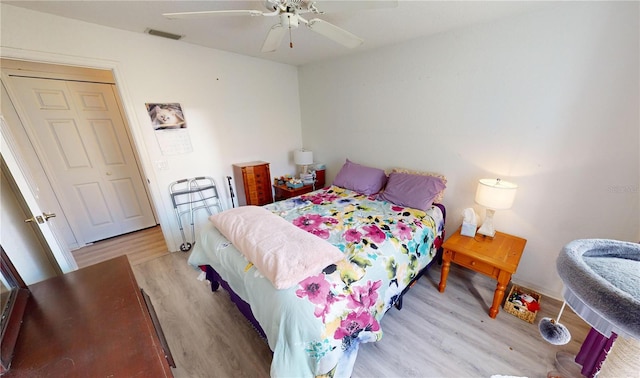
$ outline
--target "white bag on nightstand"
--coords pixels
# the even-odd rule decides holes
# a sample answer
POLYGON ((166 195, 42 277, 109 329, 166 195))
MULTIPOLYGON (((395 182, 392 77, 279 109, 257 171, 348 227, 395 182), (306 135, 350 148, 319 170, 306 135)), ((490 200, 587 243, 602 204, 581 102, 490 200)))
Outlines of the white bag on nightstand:
POLYGON ((461 235, 472 237, 474 237, 476 232, 477 226, 477 217, 475 212, 473 208, 468 208, 463 210, 463 221, 461 229, 461 235))

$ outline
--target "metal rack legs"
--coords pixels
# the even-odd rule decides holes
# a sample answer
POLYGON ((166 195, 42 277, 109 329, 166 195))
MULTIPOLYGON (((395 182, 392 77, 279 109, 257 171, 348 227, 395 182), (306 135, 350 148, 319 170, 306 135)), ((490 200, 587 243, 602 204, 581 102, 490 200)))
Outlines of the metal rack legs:
POLYGON ((194 213, 199 210, 204 209, 212 216, 212 208, 217 208, 218 213, 223 210, 215 183, 211 177, 202 176, 193 178, 179 180, 171 183, 169 187, 169 191, 174 208, 181 234, 183 242, 180 247, 180 251, 188 252, 195 243, 194 213), (182 222, 182 216, 188 213, 190 217, 191 233, 191 242, 186 240, 185 234, 182 222))

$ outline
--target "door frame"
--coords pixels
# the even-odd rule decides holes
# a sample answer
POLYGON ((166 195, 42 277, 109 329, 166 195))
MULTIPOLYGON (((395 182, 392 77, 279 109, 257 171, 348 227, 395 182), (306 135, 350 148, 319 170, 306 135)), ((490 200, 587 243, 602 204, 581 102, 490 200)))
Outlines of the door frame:
MULTIPOLYGON (((108 237, 92 238, 82 223, 89 221, 82 216, 76 217, 71 215, 77 214, 69 202, 68 192, 64 190, 62 181, 57 179, 62 173, 56 171, 49 158, 45 148, 47 140, 39 137, 31 114, 29 114, 27 103, 23 103, 24 98, 19 98, 18 89, 24 79, 29 80, 42 80, 56 87, 62 82, 72 85, 100 85, 101 90, 107 91, 112 96, 116 108, 110 110, 112 117, 119 117, 119 135, 126 139, 117 140, 122 143, 123 151, 131 151, 131 158, 128 162, 127 168, 136 182, 135 194, 139 201, 147 201, 144 204, 145 228, 158 223, 144 175, 125 119, 121 107, 121 103, 116 92, 112 72, 104 70, 83 70, 72 67, 58 65, 54 66, 35 65, 14 60, 3 61, 3 67, 8 67, 3 70, 1 77, 24 129, 25 135, 30 140, 32 149, 17 149, 23 153, 33 154, 35 159, 39 161, 47 178, 40 178, 41 190, 50 187, 62 212, 58 212, 59 217, 63 215, 65 221, 71 228, 71 232, 75 237, 75 247, 70 245, 70 249, 77 249, 90 244, 90 242, 108 237), (49 73, 53 70, 70 71, 49 73)), ((120 223, 116 222, 108 226, 112 233, 122 233, 120 223)), ((106 192, 111 188, 103 188, 106 192)), ((12 126, 18 128, 17 124, 12 126)), ((35 168, 30 164, 31 169, 35 168)))
POLYGON ((177 250, 169 229, 171 209, 166 209, 163 200, 164 191, 156 185, 158 181, 149 156, 141 129, 133 126, 139 124, 134 116, 135 112, 124 78, 123 71, 118 61, 63 55, 38 51, 23 50, 6 47, 2 48, 0 58, 19 60, 36 63, 106 70, 111 71, 115 82, 115 88, 118 100, 121 106, 122 115, 127 124, 126 130, 129 134, 136 158, 142 174, 143 182, 148 193, 156 221, 160 224, 165 241, 170 251, 177 250))

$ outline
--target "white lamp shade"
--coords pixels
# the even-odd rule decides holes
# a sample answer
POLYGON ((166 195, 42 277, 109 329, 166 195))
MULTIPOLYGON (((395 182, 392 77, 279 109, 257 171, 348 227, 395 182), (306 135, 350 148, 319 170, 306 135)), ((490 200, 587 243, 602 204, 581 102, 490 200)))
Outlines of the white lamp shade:
POLYGON ((294 151, 294 163, 297 165, 309 165, 313 164, 313 152, 308 150, 300 149, 294 151))
POLYGON ((500 179, 480 179, 478 185, 475 198, 475 202, 484 207, 495 210, 509 209, 512 206, 518 186, 516 184, 504 181, 500 179))

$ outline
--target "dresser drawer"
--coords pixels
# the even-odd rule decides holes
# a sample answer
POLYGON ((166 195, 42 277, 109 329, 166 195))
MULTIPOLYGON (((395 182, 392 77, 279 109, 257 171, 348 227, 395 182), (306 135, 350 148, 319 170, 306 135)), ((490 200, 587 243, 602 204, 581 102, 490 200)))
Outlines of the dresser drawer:
MULTIPOLYGON (((261 185, 264 181, 265 176, 266 178, 266 173, 264 169, 264 167, 258 167, 261 169, 254 169, 254 172, 253 172, 255 179, 255 183, 259 185, 261 185)), ((268 181, 270 182, 270 178, 268 181)))
POLYGON ((498 270, 491 265, 473 258, 466 255, 454 252, 452 255, 452 261, 462 266, 466 267, 475 271, 481 273, 485 274, 491 277, 497 278, 498 270))

